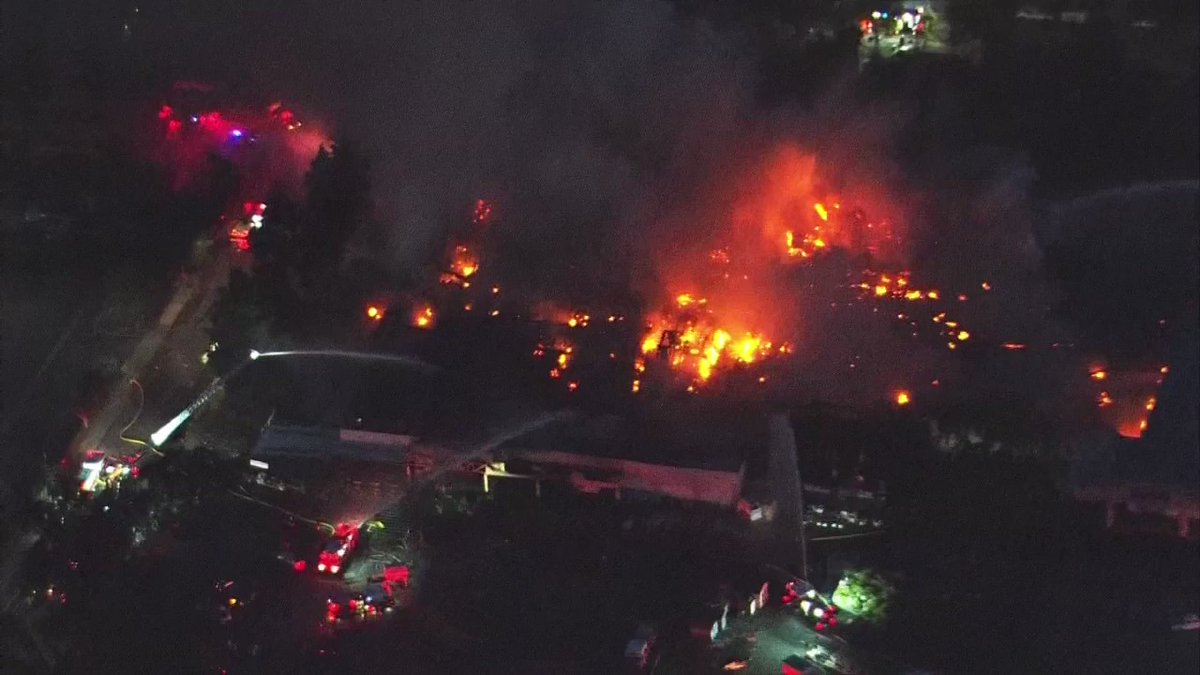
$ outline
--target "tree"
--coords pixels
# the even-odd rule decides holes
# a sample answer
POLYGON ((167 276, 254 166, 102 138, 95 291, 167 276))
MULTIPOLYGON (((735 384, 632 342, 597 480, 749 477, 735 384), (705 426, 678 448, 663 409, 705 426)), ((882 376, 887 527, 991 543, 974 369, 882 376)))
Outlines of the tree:
POLYGON ((876 573, 869 570, 849 570, 843 576, 831 598, 834 604, 863 619, 877 623, 885 619, 894 590, 893 586, 876 573))
POLYGON ((219 373, 223 373, 243 362, 251 349, 267 345, 270 341, 272 321, 269 312, 264 308, 256 281, 244 272, 234 271, 231 275, 228 284, 215 304, 210 319, 210 338, 219 348, 210 357, 208 364, 219 373))
POLYGON ((263 307, 272 318, 275 325, 279 325, 279 320, 288 317, 301 300, 300 291, 297 281, 301 264, 297 248, 298 234, 303 214, 299 205, 283 193, 277 193, 268 198, 262 228, 251 230, 250 239, 254 251, 253 276, 263 307))
POLYGON ((335 268, 356 230, 370 212, 370 195, 369 162, 360 154, 352 143, 342 141, 329 150, 321 147, 306 178, 305 218, 300 234, 303 268, 310 276, 327 274, 335 268))

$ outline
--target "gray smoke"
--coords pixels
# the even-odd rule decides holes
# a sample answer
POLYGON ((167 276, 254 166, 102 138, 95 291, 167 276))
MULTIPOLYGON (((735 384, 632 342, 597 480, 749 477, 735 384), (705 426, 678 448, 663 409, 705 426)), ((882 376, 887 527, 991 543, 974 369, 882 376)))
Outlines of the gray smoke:
MULTIPOLYGON (((975 288, 983 276, 996 287, 988 302, 964 304, 958 318, 981 339, 1047 343, 1045 317, 1052 297, 1044 284, 1028 208, 1032 174, 1020 158, 974 150, 928 160, 921 174, 905 173, 892 148, 910 114, 892 107, 860 107, 848 78, 824 94, 814 108, 766 107, 756 99, 757 65, 733 37, 681 15, 666 1, 567 2, 505 1, 331 3, 308 0, 229 4, 226 16, 217 7, 163 0, 158 4, 164 54, 179 44, 206 44, 203 56, 215 73, 243 72, 275 98, 295 100, 303 118, 324 117, 367 150, 373 160, 379 257, 395 269, 418 270, 439 253, 478 197, 496 200, 499 224, 482 263, 493 279, 547 296, 584 297, 609 284, 647 294, 671 292, 661 259, 703 253, 728 233, 731 210, 748 187, 744 180, 784 142, 814 152, 832 190, 871 197, 872 206, 907 227, 906 242, 893 264, 911 266, 922 285, 945 289, 975 288)), ((941 345, 921 344, 906 334, 887 334, 886 318, 830 305, 830 298, 859 264, 841 258, 794 278, 767 278, 757 292, 776 329, 799 334, 804 388, 850 400, 931 381, 954 384, 960 365, 941 345)))

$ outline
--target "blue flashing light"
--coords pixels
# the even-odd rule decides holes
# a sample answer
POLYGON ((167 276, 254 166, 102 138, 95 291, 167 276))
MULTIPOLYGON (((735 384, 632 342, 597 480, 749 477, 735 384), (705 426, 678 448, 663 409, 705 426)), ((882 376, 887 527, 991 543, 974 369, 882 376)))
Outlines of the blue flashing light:
POLYGON ((236 138, 241 138, 243 135, 243 131, 239 129, 235 129, 231 131, 231 135, 236 138))

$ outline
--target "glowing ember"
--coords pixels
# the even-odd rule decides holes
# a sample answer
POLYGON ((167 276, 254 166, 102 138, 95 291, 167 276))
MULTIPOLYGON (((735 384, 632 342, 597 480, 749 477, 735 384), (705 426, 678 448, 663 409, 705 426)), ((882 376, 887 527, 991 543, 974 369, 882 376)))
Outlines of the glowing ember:
POLYGON ((1090 378, 1095 381, 1103 381, 1108 378, 1108 374, 1106 370, 1101 369, 1097 369, 1090 372, 1090 378))
POLYGON ((451 266, 452 273, 461 279, 465 279, 477 273, 479 269, 479 263, 466 246, 460 245, 455 247, 454 257, 451 266))
POLYGON ((425 329, 432 328, 434 323, 434 312, 431 306, 426 305, 417 309, 414 314, 413 323, 414 327, 425 329))
POLYGON ((378 321, 382 319, 384 313, 382 309, 374 305, 367 306, 366 313, 367 317, 372 320, 378 321))
POLYGON ((905 391, 900 391, 895 394, 894 400, 896 404, 900 406, 904 406, 908 405, 911 401, 911 396, 909 392, 905 391))
POLYGON ((477 224, 486 224, 490 222, 492 218, 494 209, 492 203, 484 199, 480 199, 476 201, 473 218, 473 222, 477 224))

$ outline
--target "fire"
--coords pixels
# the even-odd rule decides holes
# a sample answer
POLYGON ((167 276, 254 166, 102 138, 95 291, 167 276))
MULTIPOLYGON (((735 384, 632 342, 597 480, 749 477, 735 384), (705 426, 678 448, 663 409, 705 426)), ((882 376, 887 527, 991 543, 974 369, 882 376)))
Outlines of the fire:
MULTIPOLYGON (((675 316, 668 312, 649 326, 641 342, 641 352, 646 355, 656 355, 677 370, 691 373, 701 382, 707 381, 726 364, 750 364, 777 353, 788 353, 790 346, 784 345, 777 348, 763 336, 750 332, 743 332, 740 337, 734 338, 733 333, 717 324, 711 312, 704 308, 699 313, 675 316)), ((689 301, 682 302, 676 297, 676 304, 682 307, 702 306, 705 300, 693 301, 688 294, 689 301)), ((644 371, 646 363, 640 358, 634 365, 638 372, 644 371)))
POLYGON ((384 312, 381 308, 375 305, 369 305, 366 310, 366 314, 369 319, 376 321, 382 320, 384 312))
MULTIPOLYGON (((885 262, 904 252, 888 220, 871 220, 859 206, 843 208, 841 196, 832 193, 817 171, 816 158, 788 145, 767 159, 761 173, 737 189, 731 209, 718 217, 727 219, 727 230, 697 249, 683 248, 696 257, 688 260, 663 259, 662 277, 670 282, 659 298, 661 309, 643 317, 645 329, 640 338, 640 357, 635 361, 631 392, 639 393, 650 358, 655 356, 651 371, 661 367, 678 373, 693 393, 720 374, 792 354, 791 335, 780 333, 778 302, 772 305, 770 291, 744 282, 771 284, 776 271, 770 267, 815 265, 835 249, 885 262)), ((902 313, 887 304, 879 314, 911 324, 914 337, 920 323, 951 351, 972 338, 972 333, 944 311, 961 289, 935 289, 918 282, 908 270, 885 268, 853 275, 829 303, 910 303, 902 313)), ((483 225, 493 217, 493 204, 481 199, 473 202, 473 238, 457 242, 443 270, 442 283, 467 289, 480 273, 481 256, 487 257, 483 225)), ((556 309, 538 319, 576 330, 588 328, 591 316, 584 311, 556 309)), ((550 377, 557 378, 573 366, 573 352, 555 349, 550 377)), ((614 307, 589 306, 610 324, 624 319, 614 307)), ((455 308, 485 301, 487 291, 454 301, 455 308)), ((897 392, 896 404, 908 405, 910 392, 897 392)), ((872 200, 870 190, 855 194, 856 200, 872 200)), ((800 270, 777 270, 793 278, 802 276, 800 270)), ((495 305, 477 308, 499 316, 495 305)), ((490 277, 482 287, 498 293, 490 277)), ((428 317, 417 325, 424 327, 432 323, 432 311, 428 317)), ((524 309, 513 306, 511 313, 520 318, 524 309)), ((539 344, 536 357, 551 351, 539 344)), ((975 281, 987 292, 991 283, 975 281)))
POLYGON ((479 262, 471 253, 467 246, 460 245, 455 247, 454 257, 451 266, 451 270, 453 274, 462 279, 468 278, 475 274, 479 269, 479 262))
POLYGON ((658 350, 661 336, 658 332, 652 332, 643 339, 641 346, 642 353, 647 354, 651 354, 658 350))
POLYGON ((1090 372, 1090 378, 1095 381, 1103 381, 1107 379, 1108 375, 1107 371, 1103 369, 1095 369, 1090 372))
POLYGON ((413 319, 413 325, 418 328, 426 329, 432 327, 434 323, 434 312, 432 306, 426 305, 415 311, 413 319))
POLYGON ((829 246, 820 233, 821 227, 815 226, 812 232, 797 238, 793 230, 788 230, 784 232, 785 249, 788 257, 805 259, 809 258, 829 246))

